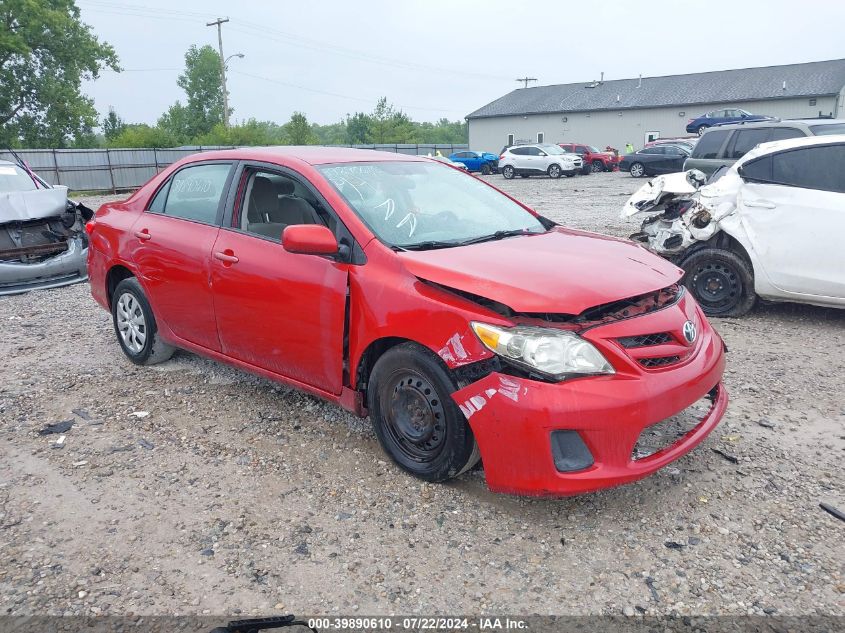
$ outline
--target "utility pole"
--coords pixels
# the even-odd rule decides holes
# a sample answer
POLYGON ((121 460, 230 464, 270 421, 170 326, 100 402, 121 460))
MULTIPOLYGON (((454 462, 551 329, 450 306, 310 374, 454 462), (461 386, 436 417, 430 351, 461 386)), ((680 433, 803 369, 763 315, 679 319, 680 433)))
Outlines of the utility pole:
POLYGON ((534 82, 538 81, 538 79, 529 77, 525 77, 516 79, 517 82, 523 82, 524 84, 524 88, 527 88, 529 82, 534 82))
POLYGON ((229 119, 228 96, 226 81, 226 76, 225 59, 223 51, 222 36, 222 24, 228 22, 228 18, 225 19, 219 18, 217 20, 206 24, 209 26, 217 26, 219 50, 221 67, 221 76, 223 96, 223 122, 225 127, 229 128, 229 119))

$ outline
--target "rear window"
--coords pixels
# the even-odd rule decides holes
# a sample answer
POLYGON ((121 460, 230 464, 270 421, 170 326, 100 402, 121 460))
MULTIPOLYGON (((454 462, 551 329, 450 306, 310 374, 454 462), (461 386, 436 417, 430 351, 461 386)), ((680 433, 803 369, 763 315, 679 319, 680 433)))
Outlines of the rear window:
POLYGON ((730 130, 713 130, 705 133, 697 143, 692 155, 693 158, 712 159, 719 158, 718 154, 725 140, 730 133, 730 130))
POLYGON ((803 131, 797 128, 792 128, 786 127, 784 128, 772 128, 772 134, 771 141, 782 140, 792 138, 797 138, 806 136, 803 131))
POLYGON ((814 135, 818 136, 840 134, 845 134, 845 123, 838 123, 834 124, 828 124, 814 125, 810 126, 810 129, 814 135))

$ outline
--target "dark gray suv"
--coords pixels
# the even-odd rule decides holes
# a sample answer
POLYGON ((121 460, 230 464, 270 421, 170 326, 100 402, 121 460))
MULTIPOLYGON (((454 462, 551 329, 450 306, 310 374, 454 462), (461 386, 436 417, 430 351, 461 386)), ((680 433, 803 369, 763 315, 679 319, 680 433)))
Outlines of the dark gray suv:
POLYGON ((684 170, 697 169, 709 175, 722 166, 730 166, 750 150, 761 143, 805 136, 818 136, 845 133, 845 119, 796 119, 790 120, 744 123, 712 127, 702 135, 689 158, 684 162, 684 170))

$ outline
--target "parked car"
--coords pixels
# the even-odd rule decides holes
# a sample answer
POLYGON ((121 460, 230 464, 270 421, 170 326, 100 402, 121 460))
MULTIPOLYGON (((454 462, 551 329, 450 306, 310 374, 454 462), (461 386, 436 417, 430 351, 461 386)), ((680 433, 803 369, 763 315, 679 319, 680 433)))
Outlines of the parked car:
POLYGON ((497 155, 487 152, 466 151, 454 152, 449 157, 450 160, 464 164, 470 172, 479 172, 485 175, 498 172, 498 164, 499 158, 497 155))
POLYGON ((582 158, 584 169, 593 172, 611 171, 615 169, 619 158, 611 152, 603 152, 593 146, 574 143, 560 143, 559 146, 565 151, 577 154, 582 158))
POLYGON ((639 177, 676 172, 683 168, 684 162, 690 155, 690 151, 686 146, 680 145, 662 144, 639 150, 631 154, 627 154, 620 159, 619 166, 620 171, 629 171, 632 177, 639 178, 639 177))
POLYGON ((791 138, 845 133, 845 119, 799 119, 758 123, 746 123, 720 127, 712 129, 702 136, 684 166, 684 170, 695 169, 709 175, 722 166, 729 166, 758 144, 791 138))
POLYGON ((583 168, 583 160, 577 155, 566 152, 555 144, 531 144, 529 145, 514 146, 504 149, 499 159, 499 169, 505 179, 511 179, 518 175, 524 178, 534 175, 547 175, 552 178, 558 178, 562 175, 569 177, 576 175, 583 168))
POLYGON ((49 185, 21 163, 0 161, 0 295, 20 293, 35 289, 57 287, 87 280, 86 264, 88 243, 85 227, 86 222, 94 213, 86 207, 67 199, 67 187, 49 185))
POLYGON ((679 138, 660 138, 649 142, 644 145, 645 148, 652 147, 658 145, 669 144, 686 146, 691 150, 694 148, 698 141, 698 137, 681 137, 679 138))
POLYGON ((371 419, 382 447, 401 468, 427 481, 442 481, 466 472, 482 458, 488 486, 494 491, 538 495, 569 495, 641 479, 690 451, 716 427, 726 408, 723 343, 690 295, 679 286, 681 270, 631 242, 562 228, 483 181, 421 157, 346 148, 278 147, 224 150, 194 155, 169 166, 124 202, 104 204, 93 219, 88 263, 94 300, 111 312, 117 341, 128 359, 139 366, 164 361, 177 346, 296 387, 371 419))
POLYGON ((797 138, 762 144, 742 157, 719 178, 704 186, 705 174, 696 170, 659 177, 633 195, 623 211, 624 217, 643 212, 654 214, 645 220, 639 233, 632 236, 656 253, 669 257, 685 270, 684 282, 708 315, 739 316, 751 310, 757 297, 771 301, 787 301, 845 308, 845 280, 841 236, 845 228, 845 135, 797 138))
POLYGON ((429 155, 425 157, 437 161, 455 168, 457 168, 465 171, 469 171, 467 167, 464 163, 452 161, 452 160, 444 156, 440 155, 429 155))
POLYGON ((730 108, 726 109, 720 109, 711 111, 693 119, 689 119, 686 127, 686 131, 700 136, 710 127, 722 124, 743 121, 755 121, 774 120, 774 118, 769 116, 752 114, 746 111, 736 108, 730 108))

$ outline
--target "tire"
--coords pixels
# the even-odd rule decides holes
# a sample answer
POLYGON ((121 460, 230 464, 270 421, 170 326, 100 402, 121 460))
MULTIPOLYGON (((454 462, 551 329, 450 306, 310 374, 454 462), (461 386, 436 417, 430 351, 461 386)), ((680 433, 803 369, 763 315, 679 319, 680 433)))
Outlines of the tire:
POLYGON ((414 343, 403 343, 387 351, 376 363, 370 376, 367 393, 367 402, 375 433, 384 450, 399 467, 418 478, 431 482, 441 482, 455 477, 472 468, 479 460, 478 448, 468 423, 451 396, 457 387, 443 363, 428 350, 414 343))
POLYGON ((491 173, 491 168, 489 164, 488 163, 484 163, 481 167, 480 171, 482 175, 490 175, 491 173))
POLYGON ((143 290, 136 278, 132 277, 123 280, 118 284, 113 294, 112 305, 113 323, 117 339, 125 355, 136 365, 151 365, 166 361, 173 355, 175 348, 162 340, 158 333, 155 317, 143 290))
POLYGON ((591 164, 593 174, 594 173, 600 173, 606 171, 604 163, 600 160, 593 160, 591 164))
POLYGON ((547 168, 547 173, 550 178, 557 179, 561 177, 562 171, 559 165, 553 163, 547 168))
POLYGON ((748 313, 754 305, 756 298, 754 290, 753 270, 746 260, 734 252, 717 248, 704 248, 693 252, 680 263, 685 272, 682 282, 693 295, 707 316, 728 317, 737 317, 748 313))
POLYGON ((645 171, 644 166, 641 162, 636 162, 631 165, 629 172, 631 176, 635 178, 639 178, 645 176, 645 171))
POLYGON ((581 175, 589 175, 593 173, 592 165, 590 164, 583 164, 581 169, 580 171, 581 175))
POLYGON ((697 128, 696 132, 699 137, 703 135, 705 133, 709 126, 705 125, 702 125, 697 128))
POLYGON ((510 165, 505 165, 501 170, 502 175, 506 179, 513 179, 515 175, 515 169, 510 165))

